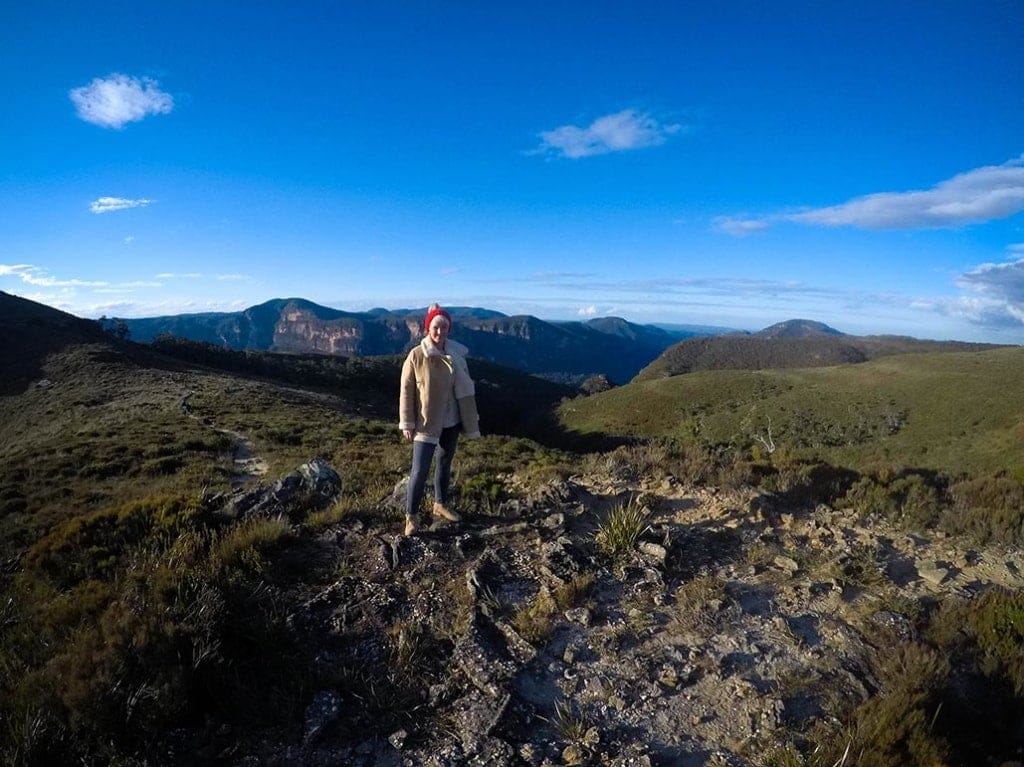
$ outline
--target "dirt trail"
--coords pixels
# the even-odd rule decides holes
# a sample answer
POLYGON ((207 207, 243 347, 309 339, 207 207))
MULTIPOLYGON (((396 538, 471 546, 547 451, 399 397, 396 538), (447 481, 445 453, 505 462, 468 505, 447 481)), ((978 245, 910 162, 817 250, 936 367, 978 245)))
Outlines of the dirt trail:
POLYGON ((232 449, 232 456, 234 469, 230 481, 232 485, 236 486, 245 484, 266 474, 269 468, 267 463, 262 457, 255 455, 252 441, 244 434, 231 430, 218 427, 207 419, 202 419, 192 411, 188 401, 194 392, 189 391, 183 397, 180 404, 181 410, 186 416, 195 420, 210 429, 225 436, 231 441, 232 449))

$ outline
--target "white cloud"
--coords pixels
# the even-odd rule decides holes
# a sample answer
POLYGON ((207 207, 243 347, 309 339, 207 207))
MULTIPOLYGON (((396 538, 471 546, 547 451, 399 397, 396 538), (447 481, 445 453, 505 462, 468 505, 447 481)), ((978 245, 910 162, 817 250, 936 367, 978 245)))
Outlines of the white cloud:
POLYGON ((683 130, 680 124, 665 124, 648 114, 629 109, 601 117, 586 127, 567 125, 539 133, 542 143, 533 153, 544 154, 554 154, 574 159, 659 145, 665 142, 669 136, 683 130))
POLYGON ((1006 218, 1024 210, 1024 155, 997 166, 987 166, 968 171, 941 182, 930 189, 901 192, 884 192, 859 197, 838 205, 787 213, 774 214, 758 217, 720 217, 714 221, 717 229, 733 234, 746 234, 782 222, 789 222, 828 227, 851 226, 866 229, 896 229, 951 228, 1006 218))
POLYGON ((598 310, 595 305, 591 305, 586 307, 579 307, 577 314, 580 316, 587 317, 591 317, 596 316, 598 310))
POLYGON ((151 114, 165 114, 172 111, 174 103, 170 95, 160 90, 158 82, 149 78, 135 78, 124 74, 114 73, 105 78, 96 78, 88 85, 73 89, 68 93, 81 120, 103 127, 119 129, 129 122, 139 121, 151 114))
POLYGON ((986 263, 958 276, 955 280, 957 287, 967 292, 959 296, 919 300, 913 307, 964 320, 974 325, 997 331, 1019 333, 1024 325, 1024 257, 1017 260, 998 264, 986 263))
POLYGON ((1024 305, 1024 258, 1000 264, 983 264, 960 276, 957 281, 959 285, 971 288, 985 294, 1024 305))
POLYGON ((33 265, 22 264, 14 265, 8 265, 0 264, 0 276, 16 276, 25 284, 42 287, 106 287, 110 283, 103 281, 90 281, 75 279, 59 279, 52 276, 44 269, 33 265))
POLYGON ((222 281, 243 281, 252 280, 251 276, 237 273, 225 274, 217 275, 216 279, 222 281))
POLYGON ((137 280, 128 282, 118 283, 96 287, 94 292, 102 294, 105 293, 130 292, 142 288, 155 288, 162 287, 164 283, 151 281, 143 281, 137 280))
POLYGON ((101 214, 109 212, 139 207, 145 207, 157 201, 146 199, 132 199, 113 197, 102 197, 97 199, 90 204, 90 211, 95 214, 101 214))
POLYGON ((765 218, 750 218, 719 216, 712 221, 716 229, 735 236, 743 236, 765 230, 770 226, 770 221, 765 218))
POLYGON ((201 278, 205 275, 201 273, 161 273, 156 275, 156 279, 196 279, 201 278))

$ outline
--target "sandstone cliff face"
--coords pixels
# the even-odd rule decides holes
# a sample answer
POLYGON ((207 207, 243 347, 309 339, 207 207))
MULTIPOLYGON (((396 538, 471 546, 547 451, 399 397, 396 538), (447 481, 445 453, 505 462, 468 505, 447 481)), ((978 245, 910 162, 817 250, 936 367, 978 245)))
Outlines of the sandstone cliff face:
MULTIPOLYGON (((338 355, 345 357, 402 354, 422 337, 422 310, 400 311, 373 310, 365 313, 344 312, 300 299, 276 299, 238 313, 183 315, 127 321, 132 339, 146 342, 163 333, 238 349, 338 355)), ((452 337, 469 347, 471 357, 484 359, 532 373, 577 383, 592 375, 603 374, 616 383, 624 383, 680 337, 648 326, 635 325, 617 318, 604 318, 587 322, 547 322, 531 316, 510 317, 484 309, 452 308, 455 321, 452 337)))
POLYGON ((284 308, 279 319, 274 325, 272 350, 278 351, 307 353, 311 352, 344 356, 365 356, 401 353, 418 335, 418 322, 391 318, 364 319, 351 316, 335 318, 325 318, 308 309, 290 305, 284 308))

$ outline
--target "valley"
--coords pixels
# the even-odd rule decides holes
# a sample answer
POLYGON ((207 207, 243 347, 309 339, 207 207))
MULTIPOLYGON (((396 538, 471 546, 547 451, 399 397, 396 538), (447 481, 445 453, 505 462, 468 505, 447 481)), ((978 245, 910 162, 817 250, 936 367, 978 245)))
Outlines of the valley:
POLYGON ((1024 486, 1019 348, 892 355, 853 364, 761 370, 706 370, 635 382, 590 395, 486 361, 472 359, 486 436, 459 444, 455 480, 462 523, 435 521, 416 537, 402 537, 402 488, 410 456, 394 425, 400 357, 284 354, 167 339, 149 346, 95 332, 95 324, 22 302, 0 302, 5 377, 0 404, 0 708, 5 724, 0 754, 10 764, 465 765, 865 765, 1010 764, 1024 757, 1022 643, 1024 639, 1024 486))

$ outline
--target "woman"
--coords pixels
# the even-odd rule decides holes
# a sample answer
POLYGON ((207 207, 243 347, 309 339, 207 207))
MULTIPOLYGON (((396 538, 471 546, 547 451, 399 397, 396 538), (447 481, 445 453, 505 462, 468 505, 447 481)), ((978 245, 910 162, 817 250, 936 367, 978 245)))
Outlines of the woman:
POLYGON ((449 498, 451 466, 460 430, 469 438, 480 437, 474 383, 469 374, 465 357, 468 351, 465 346, 448 338, 451 327, 451 316, 436 303, 430 306, 424 320, 425 337, 409 353, 402 367, 399 408, 401 429, 405 438, 413 442, 413 456, 406 505, 405 536, 411 536, 419 529, 418 516, 430 464, 436 449, 440 449, 434 477, 434 514, 450 521, 457 522, 461 517, 450 508, 449 498))

